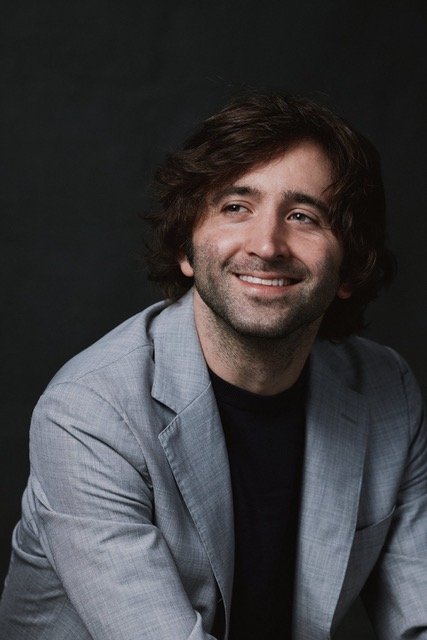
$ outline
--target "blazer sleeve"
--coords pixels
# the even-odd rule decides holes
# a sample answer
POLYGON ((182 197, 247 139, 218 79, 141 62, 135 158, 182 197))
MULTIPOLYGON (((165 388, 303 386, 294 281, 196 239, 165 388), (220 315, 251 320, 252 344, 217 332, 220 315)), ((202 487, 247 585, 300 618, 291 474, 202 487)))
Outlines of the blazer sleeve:
POLYGON ((408 432, 408 453, 397 496, 393 520, 381 555, 369 579, 362 595, 367 611, 379 640, 389 640, 408 638, 422 640, 427 639, 427 430, 421 395, 414 377, 404 361, 399 358, 407 406, 408 424, 402 426, 408 432))
POLYGON ((108 402, 94 391, 76 383, 61 383, 49 389, 41 399, 34 413, 30 434, 31 485, 34 496, 34 522, 45 553, 93 640, 172 640, 215 640, 203 628, 200 613, 194 610, 184 589, 171 553, 160 531, 153 523, 153 500, 142 452, 123 416, 108 402))

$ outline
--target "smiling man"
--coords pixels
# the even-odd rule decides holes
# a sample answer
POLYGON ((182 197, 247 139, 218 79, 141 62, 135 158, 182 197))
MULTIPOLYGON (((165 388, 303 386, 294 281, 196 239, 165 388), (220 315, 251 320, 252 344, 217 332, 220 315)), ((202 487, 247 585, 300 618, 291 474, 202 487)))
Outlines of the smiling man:
POLYGON ((194 277, 194 309, 197 331, 208 366, 227 381, 259 394, 270 395, 288 388, 296 381, 306 360, 325 312, 336 296, 344 300, 351 295, 350 288, 339 280, 343 253, 341 241, 331 229, 328 213, 328 191, 333 181, 332 165, 318 143, 305 140, 293 143, 284 153, 249 171, 225 190, 208 197, 205 211, 193 229, 191 259, 183 253, 180 257, 181 270, 187 277, 194 277))
POLYGON ((133 317, 65 365, 48 386, 34 412, 30 438, 31 474, 23 499, 23 515, 14 532, 12 559, 0 610, 0 637, 10 640, 185 640, 328 640, 355 598, 361 593, 379 640, 427 639, 427 436, 419 390, 406 364, 394 351, 354 335, 363 327, 363 310, 394 273, 394 260, 385 246, 385 205, 378 155, 370 143, 329 110, 305 99, 255 93, 235 100, 204 123, 179 152, 171 155, 155 176, 161 208, 151 218, 153 237, 148 257, 152 278, 161 284, 166 300, 133 317))

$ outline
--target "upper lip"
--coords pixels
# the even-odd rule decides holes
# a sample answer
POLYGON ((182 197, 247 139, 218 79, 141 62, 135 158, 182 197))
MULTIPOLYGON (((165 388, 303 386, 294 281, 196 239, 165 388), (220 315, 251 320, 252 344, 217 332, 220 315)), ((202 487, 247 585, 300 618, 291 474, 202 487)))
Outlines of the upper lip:
POLYGON ((269 272, 244 272, 235 272, 235 275, 240 276, 249 276, 262 279, 269 279, 273 280, 275 279, 296 280, 301 280, 294 275, 279 273, 281 274, 269 272))

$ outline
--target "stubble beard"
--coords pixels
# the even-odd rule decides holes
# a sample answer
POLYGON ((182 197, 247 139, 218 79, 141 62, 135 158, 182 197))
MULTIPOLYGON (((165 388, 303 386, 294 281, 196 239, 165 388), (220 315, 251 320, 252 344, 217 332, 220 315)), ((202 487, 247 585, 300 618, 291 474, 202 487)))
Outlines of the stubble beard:
MULTIPOLYGON (((230 278, 235 277, 226 263, 218 274, 213 267, 218 263, 202 250, 194 259, 194 275, 195 287, 199 295, 212 319, 225 338, 239 340, 271 350, 278 343, 299 341, 309 334, 317 333, 323 315, 334 299, 339 285, 338 269, 331 270, 330 265, 322 264, 317 270, 317 283, 307 268, 301 266, 282 269, 301 278, 301 283, 293 286, 298 287, 294 290, 290 289, 286 297, 276 300, 268 301, 264 298, 254 296, 242 301, 233 293, 230 278), (276 317, 275 321, 270 320, 273 313, 276 317)), ((273 265, 264 265, 263 269, 267 271, 273 265)), ((259 265, 254 266, 258 271, 262 270, 259 265)), ((239 271, 252 271, 245 267, 239 271)))

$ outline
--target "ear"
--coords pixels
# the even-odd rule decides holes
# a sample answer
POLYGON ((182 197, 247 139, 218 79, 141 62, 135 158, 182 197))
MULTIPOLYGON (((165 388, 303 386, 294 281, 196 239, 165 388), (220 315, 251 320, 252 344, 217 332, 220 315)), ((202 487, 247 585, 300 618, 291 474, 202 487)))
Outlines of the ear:
POLYGON ((180 252, 178 256, 178 261, 182 272, 185 276, 189 277, 193 277, 194 273, 193 269, 189 261, 187 256, 184 252, 180 252))
POLYGON ((337 297, 344 300, 350 298, 352 294, 352 289, 350 284, 348 283, 345 283, 341 284, 337 292, 337 297))

